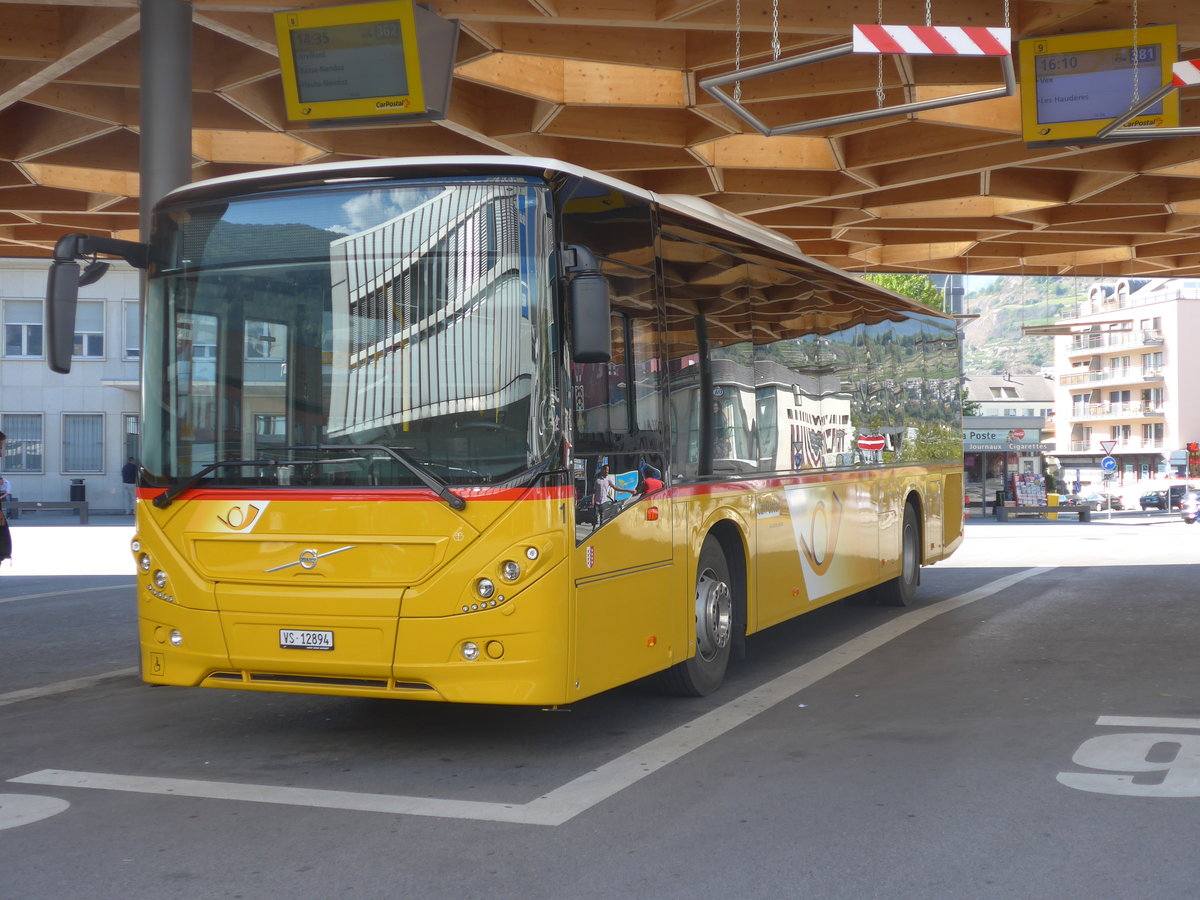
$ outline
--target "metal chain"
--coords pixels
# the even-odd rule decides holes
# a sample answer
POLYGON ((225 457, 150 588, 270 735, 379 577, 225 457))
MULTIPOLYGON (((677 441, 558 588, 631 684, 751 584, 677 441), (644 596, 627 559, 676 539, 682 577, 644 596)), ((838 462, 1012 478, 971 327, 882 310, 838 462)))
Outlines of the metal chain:
MULTIPOLYGON (((741 65, 741 0, 736 0, 735 9, 735 71, 740 71, 741 65)), ((742 89, 741 80, 735 82, 733 93, 734 102, 741 103, 742 89)))
MULTIPOLYGON (((877 86, 876 90, 877 108, 882 109, 884 105, 885 97, 883 78, 883 54, 877 54, 877 86)), ((878 0, 877 5, 877 17, 876 24, 882 26, 883 22, 883 0, 878 0)))
POLYGON ((1133 20, 1133 45, 1132 49, 1133 57, 1133 105, 1137 105, 1140 99, 1139 68, 1138 27, 1138 0, 1133 0, 1132 6, 1133 20))
POLYGON ((772 51, 774 60, 778 60, 781 53, 781 47, 779 35, 779 0, 774 0, 773 5, 772 51))
POLYGON ((1010 4, 1009 0, 1005 0, 1004 5, 1004 26, 1006 29, 1011 27, 1010 24, 1010 4))
POLYGON ((931 26, 932 22, 931 4, 931 0, 925 0, 925 26, 931 26))

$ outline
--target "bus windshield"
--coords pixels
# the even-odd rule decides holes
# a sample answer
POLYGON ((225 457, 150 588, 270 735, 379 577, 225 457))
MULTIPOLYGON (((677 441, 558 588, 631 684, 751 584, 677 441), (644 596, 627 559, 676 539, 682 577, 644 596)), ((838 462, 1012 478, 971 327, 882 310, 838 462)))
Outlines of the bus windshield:
POLYGON ((155 261, 147 291, 142 461, 151 484, 177 485, 205 469, 206 482, 228 485, 348 486, 481 485, 508 483, 549 456, 557 431, 550 272, 551 231, 545 185, 525 176, 480 179, 352 181, 164 206, 155 225, 155 261))

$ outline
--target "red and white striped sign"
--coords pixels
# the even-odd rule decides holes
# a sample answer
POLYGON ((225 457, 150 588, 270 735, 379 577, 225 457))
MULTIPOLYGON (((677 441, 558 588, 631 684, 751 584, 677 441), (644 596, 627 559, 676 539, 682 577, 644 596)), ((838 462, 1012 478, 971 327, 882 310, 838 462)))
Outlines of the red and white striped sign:
POLYGON ((1011 56, 1011 29, 999 27, 904 26, 882 25, 853 25, 853 52, 919 55, 1011 56))
POLYGON ((1172 66, 1173 84, 1177 87, 1200 84, 1200 60, 1179 61, 1172 66))
POLYGON ((860 435, 857 439, 857 443, 860 450, 867 451, 883 451, 886 443, 885 436, 881 435, 872 436, 864 435, 860 435))

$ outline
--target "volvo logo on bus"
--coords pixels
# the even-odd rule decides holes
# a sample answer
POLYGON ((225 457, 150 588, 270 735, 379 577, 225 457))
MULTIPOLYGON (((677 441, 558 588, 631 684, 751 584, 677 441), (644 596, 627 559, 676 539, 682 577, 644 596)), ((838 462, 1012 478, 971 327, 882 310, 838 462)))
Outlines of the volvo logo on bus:
POLYGON ((264 570, 265 574, 280 571, 298 565, 307 571, 316 568, 320 559, 345 551, 357 549, 353 544, 327 551, 322 553, 312 547, 301 551, 297 560, 264 570))

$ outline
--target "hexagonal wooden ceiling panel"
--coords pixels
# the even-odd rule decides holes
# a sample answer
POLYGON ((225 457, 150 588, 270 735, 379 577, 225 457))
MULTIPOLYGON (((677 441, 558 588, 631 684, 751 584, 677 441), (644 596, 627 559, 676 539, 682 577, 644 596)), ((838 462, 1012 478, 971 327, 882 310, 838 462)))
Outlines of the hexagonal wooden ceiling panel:
MULTIPOLYGON (((546 155, 601 171, 658 192, 696 194, 790 236, 811 257, 854 271, 1119 275, 1200 275, 1200 137, 1031 149, 1022 140, 1018 97, 1008 97, 783 136, 763 137, 697 86, 700 79, 747 66, 771 59, 774 33, 785 57, 849 41, 852 25, 876 22, 877 0, 778 0, 727 0, 436 0, 426 5, 463 25, 448 118, 438 123, 314 129, 285 119, 272 15, 277 10, 335 5, 329 0, 193 0, 193 173, 195 179, 271 166, 371 157, 489 153, 546 155)), ((0 256, 46 256, 59 235, 72 231, 136 236, 138 203, 139 10, 136 0, 0 1, 0 256)), ((859 55, 744 82, 742 103, 767 124, 797 122, 875 107, 881 82, 876 58, 859 55)), ((1176 24, 1184 59, 1200 57, 1200 4, 1156 0, 1009 0, 1013 39, 1132 27, 1135 1, 1139 25, 1176 24)), ((884 57, 881 86, 888 104, 984 89, 1001 82, 996 61, 956 57, 884 57)), ((934 24, 1000 26, 1005 22, 1005 0, 929 0, 934 24)), ((925 0, 882 0, 885 23, 925 24, 925 0)), ((1180 91, 1183 126, 1200 125, 1200 87, 1180 91)))

